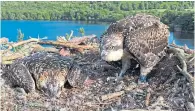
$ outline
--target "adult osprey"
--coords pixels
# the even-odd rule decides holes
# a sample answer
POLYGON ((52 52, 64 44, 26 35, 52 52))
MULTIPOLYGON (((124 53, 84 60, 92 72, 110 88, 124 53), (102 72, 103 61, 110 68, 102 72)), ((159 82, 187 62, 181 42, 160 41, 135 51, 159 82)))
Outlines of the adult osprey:
POLYGON ((141 68, 140 71, 140 77, 139 81, 142 82, 146 82, 146 76, 161 59, 165 54, 165 50, 167 45, 169 33, 168 28, 169 27, 160 22, 160 19, 156 17, 151 15, 141 14, 137 14, 137 15, 128 17, 111 24, 104 35, 102 35, 101 39, 101 43, 100 47, 101 51, 101 58, 106 61, 117 61, 122 59, 122 69, 119 75, 121 78, 123 75, 130 66, 130 59, 134 59, 139 63, 141 68))

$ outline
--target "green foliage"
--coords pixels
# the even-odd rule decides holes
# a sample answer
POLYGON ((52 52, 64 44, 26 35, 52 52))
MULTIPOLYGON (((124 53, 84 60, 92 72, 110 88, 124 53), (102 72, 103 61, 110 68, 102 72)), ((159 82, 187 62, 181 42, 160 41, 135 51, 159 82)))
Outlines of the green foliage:
MULTIPOLYGON (((1 4, 1 19, 10 20, 76 20, 93 21, 112 22, 118 20, 127 16, 136 14, 137 13, 147 13, 160 17, 162 22, 170 26, 174 24, 178 23, 186 26, 181 26, 184 27, 188 26, 192 26, 187 24, 193 24, 192 18, 191 14, 194 15, 194 1, 138 1, 61 1, 51 1, 53 2, 47 1, 48 2, 42 1, 21 1, 17 2, 9 1, 2 1, 1 4), (185 21, 178 18, 177 20, 175 19, 180 16, 183 16, 180 18, 185 18, 185 21), (183 17, 185 16, 191 16, 189 17, 183 17), (184 22, 188 21, 191 23, 184 22), (178 22, 173 22, 176 20, 178 22), (189 14, 184 14, 184 13, 188 13, 189 14)), ((192 28, 187 28, 188 30, 192 30, 192 28)))
POLYGON ((23 41, 24 37, 24 33, 22 33, 21 29, 16 30, 18 31, 17 40, 18 42, 23 41))
POLYGON ((114 17, 110 20, 110 16, 125 16, 129 13, 133 14, 134 13, 141 10, 146 11, 148 11, 148 9, 168 9, 181 11, 187 9, 193 9, 193 1, 182 1, 178 2, 172 1, 167 1, 163 2, 157 1, 103 1, 99 2, 95 1, 79 1, 75 2, 71 1, 66 1, 62 2, 58 1, 54 2, 47 1, 47 2, 40 1, 38 2, 28 1, 12 2, 4 1, 1 3, 2 13, 2 19, 15 20, 13 19, 22 20, 84 20, 88 21, 92 20, 101 21, 115 21, 115 19, 119 19, 121 17, 114 17))
POLYGON ((83 37, 85 35, 85 31, 83 27, 79 29, 79 34, 80 32, 83 37))
MULTIPOLYGON (((18 32, 17 39, 18 42, 23 41, 24 37, 24 33, 22 33, 21 29, 18 29, 17 32, 18 32)), ((14 47, 13 50, 15 52, 19 51, 23 46, 22 45, 20 46, 14 47)))
POLYGON ((65 38, 68 42, 70 40, 71 38, 71 37, 67 32, 65 38))

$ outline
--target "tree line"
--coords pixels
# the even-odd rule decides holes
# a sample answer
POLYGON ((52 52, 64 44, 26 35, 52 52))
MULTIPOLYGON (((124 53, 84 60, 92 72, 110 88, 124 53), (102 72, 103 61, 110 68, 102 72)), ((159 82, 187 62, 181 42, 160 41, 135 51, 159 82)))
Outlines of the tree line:
MULTIPOLYGON (((2 1, 1 4, 1 19, 4 20, 74 20, 93 21, 112 22, 123 18, 129 15, 133 15, 137 13, 147 13, 155 15, 161 18, 162 21, 171 26, 174 23, 178 23, 187 25, 185 27, 191 26, 190 24, 192 20, 194 16, 194 12, 193 10, 194 6, 194 2, 192 1, 163 1, 165 2, 159 1, 98 1, 87 1, 83 2, 79 1, 75 2, 71 1, 58 2, 60 1, 51 2, 45 1, 28 1, 12 2, 2 1), (182 21, 183 18, 188 21, 190 22, 189 25, 186 21, 182 21)), ((188 29, 191 30, 191 28, 188 29)))

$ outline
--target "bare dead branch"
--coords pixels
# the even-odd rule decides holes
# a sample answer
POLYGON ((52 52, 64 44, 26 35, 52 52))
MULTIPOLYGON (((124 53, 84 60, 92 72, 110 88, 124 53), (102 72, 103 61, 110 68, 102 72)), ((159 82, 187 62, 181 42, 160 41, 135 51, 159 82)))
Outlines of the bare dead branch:
POLYGON ((1 38, 0 39, 0 44, 6 44, 10 41, 8 40, 10 39, 3 37, 1 38))
POLYGON ((195 51, 186 47, 187 46, 177 46, 177 45, 173 43, 169 45, 171 46, 171 47, 183 49, 185 53, 190 54, 195 53, 195 51))
POLYGON ((119 91, 121 92, 116 92, 104 95, 101 96, 101 99, 102 101, 110 99, 116 97, 120 96, 126 92, 122 91, 119 91))

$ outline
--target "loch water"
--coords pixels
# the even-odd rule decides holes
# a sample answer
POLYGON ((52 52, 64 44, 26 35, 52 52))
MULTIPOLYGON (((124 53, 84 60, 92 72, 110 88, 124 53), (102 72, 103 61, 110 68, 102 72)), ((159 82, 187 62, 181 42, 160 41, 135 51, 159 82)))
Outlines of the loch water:
MULTIPOLYGON (((79 32, 79 28, 84 28, 85 32, 85 35, 90 35, 94 34, 98 36, 96 37, 100 37, 102 33, 104 33, 107 28, 108 28, 109 24, 107 23, 98 22, 94 23, 95 22, 88 23, 90 22, 76 21, 34 21, 16 20, 1 20, 1 37, 5 37, 9 38, 9 41, 17 42, 17 29, 21 29, 22 33, 24 33, 24 39, 28 39, 30 36, 33 37, 37 37, 39 36, 41 38, 47 36, 48 39, 51 40, 56 40, 56 37, 59 36, 65 36, 67 32, 69 35, 72 29, 73 31, 73 36, 81 36, 81 34, 79 32)), ((193 49, 194 47, 194 34, 192 33, 172 32, 170 32, 170 34, 168 42, 169 44, 173 42, 173 40, 174 40, 176 44, 182 46, 185 44, 190 48, 193 49)))

